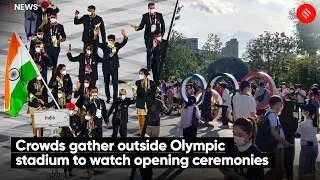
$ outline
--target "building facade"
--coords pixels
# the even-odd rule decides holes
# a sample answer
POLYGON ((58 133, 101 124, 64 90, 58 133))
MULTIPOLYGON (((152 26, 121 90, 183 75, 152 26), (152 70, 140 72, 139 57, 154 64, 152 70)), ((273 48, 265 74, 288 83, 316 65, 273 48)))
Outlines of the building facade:
POLYGON ((238 58, 239 56, 239 44, 237 40, 237 39, 234 38, 230 40, 231 41, 226 42, 226 46, 222 48, 222 51, 221 52, 224 57, 231 57, 238 58))

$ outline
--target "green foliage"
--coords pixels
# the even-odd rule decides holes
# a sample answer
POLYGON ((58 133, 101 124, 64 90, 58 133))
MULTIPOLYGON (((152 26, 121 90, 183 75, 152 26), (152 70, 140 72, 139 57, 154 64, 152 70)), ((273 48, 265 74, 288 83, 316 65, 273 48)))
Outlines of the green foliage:
POLYGON ((208 67, 206 71, 207 77, 205 77, 209 80, 213 75, 220 73, 229 73, 231 74, 239 81, 247 74, 249 73, 249 69, 248 67, 241 59, 237 58, 232 58, 226 57, 228 58, 222 58, 215 61, 211 63, 208 67))
POLYGON ((198 62, 201 70, 203 72, 205 72, 208 66, 214 61, 218 59, 222 58, 221 52, 222 44, 218 35, 214 34, 210 33, 212 34, 208 34, 208 36, 207 40, 204 45, 203 45, 201 54, 198 58, 198 62))
POLYGON ((166 60, 163 65, 163 68, 161 72, 161 79, 168 80, 170 76, 171 77, 180 78, 188 74, 193 73, 197 73, 198 71, 198 67, 196 57, 196 52, 191 50, 189 50, 188 46, 186 46, 183 40, 184 39, 185 39, 182 34, 175 31, 173 31, 171 36, 167 53, 166 60))
POLYGON ((294 37, 290 37, 286 36, 284 32, 280 33, 278 32, 274 33, 266 32, 255 38, 251 39, 247 45, 246 51, 243 57, 248 64, 250 71, 264 71, 268 73, 271 77, 275 78, 279 78, 282 72, 281 67, 286 65, 287 62, 291 60, 291 58, 295 58, 295 54, 297 47, 296 41, 294 37))
POLYGON ((318 49, 320 49, 320 20, 317 16, 315 19, 312 23, 308 24, 304 24, 298 21, 296 14, 297 9, 301 4, 306 3, 312 4, 316 9, 320 9, 320 1, 318 0, 313 0, 309 1, 303 0, 297 1, 297 5, 295 9, 294 7, 289 13, 289 17, 293 22, 295 26, 296 32, 295 30, 295 34, 298 40, 298 43, 299 53, 304 54, 315 55, 318 49))

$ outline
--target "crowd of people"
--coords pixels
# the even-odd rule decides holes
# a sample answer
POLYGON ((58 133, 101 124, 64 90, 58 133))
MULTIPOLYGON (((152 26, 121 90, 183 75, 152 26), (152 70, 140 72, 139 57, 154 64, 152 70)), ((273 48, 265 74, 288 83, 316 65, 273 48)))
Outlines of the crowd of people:
MULTIPOLYGON (((162 37, 165 32, 165 24, 162 14, 155 11, 155 3, 148 3, 149 12, 143 15, 139 26, 129 25, 136 31, 145 29, 144 35, 147 58, 146 67, 137 71, 139 79, 132 90, 133 98, 129 98, 127 90, 118 88, 120 62, 118 54, 129 41, 125 30, 120 30, 123 37, 122 42, 117 42, 114 34, 106 35, 105 30, 108 26, 104 22, 102 18, 95 13, 96 7, 92 5, 88 7, 88 12, 79 18, 79 10, 74 13, 74 25, 83 25, 83 53, 73 57, 70 44, 67 55, 69 62, 79 62, 79 69, 78 80, 74 90, 73 78, 67 72, 67 66, 59 63, 60 45, 68 38, 63 26, 58 20, 59 8, 50 1, 46 0, 41 1, 30 0, 26 3, 37 3, 41 8, 36 11, 25 11, 25 25, 26 35, 30 42, 30 54, 42 75, 29 82, 28 87, 29 98, 28 103, 28 112, 31 116, 33 133, 35 137, 42 137, 43 129, 34 129, 34 113, 39 110, 51 108, 68 109, 70 116, 70 128, 62 127, 61 137, 75 136, 80 137, 103 137, 103 124, 113 129, 112 137, 116 138, 119 133, 122 138, 127 137, 128 111, 129 106, 135 106, 139 124, 139 132, 143 135, 144 123, 146 122, 146 133, 151 137, 158 137, 160 133, 160 118, 162 113, 170 113, 176 110, 180 116, 180 125, 183 130, 183 138, 196 137, 200 120, 207 126, 212 120, 217 108, 221 110, 222 129, 230 128, 229 123, 233 124, 233 130, 235 145, 235 152, 244 153, 274 152, 276 156, 275 161, 275 167, 265 174, 263 168, 249 168, 219 169, 229 179, 282 179, 285 173, 286 179, 293 179, 293 161, 295 152, 294 139, 298 133, 301 137, 301 148, 299 164, 299 174, 301 178, 315 178, 315 165, 318 154, 318 145, 317 138, 320 95, 318 85, 314 85, 306 92, 299 84, 292 86, 282 83, 277 92, 271 95, 269 83, 243 81, 239 84, 240 88, 238 93, 233 93, 232 84, 225 82, 219 82, 213 87, 207 86, 203 94, 203 102, 199 108, 196 99, 203 90, 195 83, 186 85, 186 89, 180 89, 180 82, 169 82, 159 81, 159 65, 162 55, 162 37), (102 63, 102 69, 104 77, 106 100, 99 98, 100 93, 96 85, 98 78, 98 63, 102 63), (216 90, 223 100, 222 104, 215 104, 211 101, 217 97, 212 90, 216 90), (184 102, 181 96, 181 91, 185 91, 188 99, 184 102), (113 96, 110 95, 110 80, 112 76, 113 96), (103 49, 103 57, 98 56, 98 48, 103 49), (261 135, 266 129, 270 129, 269 135, 261 135), (105 103, 110 103, 112 98, 112 106, 108 110, 105 103), (49 80, 47 74, 51 69, 52 75, 49 80), (265 121, 268 125, 265 129, 261 129, 265 121), (148 78, 152 70, 153 80, 148 78), (300 110, 304 118, 298 117, 300 110), (49 95, 53 94, 53 98, 50 102, 49 95), (265 151, 266 145, 272 150, 265 151), (108 118, 112 115, 111 124, 108 118), (46 82, 50 90, 45 87, 46 82), (304 120, 299 124, 300 119, 304 120)), ((143 179, 152 179, 152 173, 142 173, 143 179)), ((94 168, 87 168, 88 177, 94 174, 94 168)), ((72 169, 67 169, 70 175, 72 175, 72 169)))

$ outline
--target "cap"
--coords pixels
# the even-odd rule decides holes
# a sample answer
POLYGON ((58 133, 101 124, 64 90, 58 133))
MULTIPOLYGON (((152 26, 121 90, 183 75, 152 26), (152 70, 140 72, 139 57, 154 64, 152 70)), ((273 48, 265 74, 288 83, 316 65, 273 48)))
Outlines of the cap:
POLYGON ((75 110, 75 106, 76 108, 75 104, 71 103, 67 103, 66 106, 67 109, 71 110, 75 110))
POLYGON ((312 104, 308 104, 300 107, 302 108, 301 109, 305 111, 309 111, 308 112, 313 115, 317 113, 317 109, 316 105, 312 104))

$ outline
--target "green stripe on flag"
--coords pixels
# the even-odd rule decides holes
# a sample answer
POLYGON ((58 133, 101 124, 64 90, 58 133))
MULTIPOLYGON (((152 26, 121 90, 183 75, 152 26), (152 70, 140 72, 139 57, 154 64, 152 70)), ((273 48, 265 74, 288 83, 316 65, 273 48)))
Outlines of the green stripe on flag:
POLYGON ((20 78, 17 83, 11 94, 10 101, 10 110, 6 111, 6 113, 12 116, 16 117, 22 108, 26 101, 28 97, 27 84, 28 82, 37 77, 37 73, 34 67, 30 61, 29 61, 19 68, 20 78))

